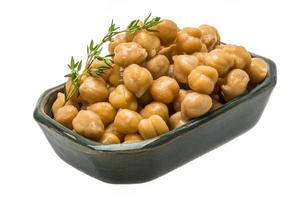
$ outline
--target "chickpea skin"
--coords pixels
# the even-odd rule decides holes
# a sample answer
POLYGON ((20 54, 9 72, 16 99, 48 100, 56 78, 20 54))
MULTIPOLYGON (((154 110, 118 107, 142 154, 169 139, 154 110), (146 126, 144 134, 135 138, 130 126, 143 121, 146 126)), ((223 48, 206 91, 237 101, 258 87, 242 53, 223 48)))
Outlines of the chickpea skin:
POLYGON ((99 103, 95 103, 87 107, 87 109, 92 111, 96 113, 100 118, 105 126, 112 122, 114 119, 116 114, 116 110, 110 103, 106 102, 97 102, 99 103))
POLYGON ((137 102, 136 98, 133 93, 130 92, 125 86, 126 85, 120 84, 122 85, 118 85, 110 94, 109 97, 109 101, 113 107, 117 109, 121 108, 125 109, 136 110, 137 108, 137 102))
POLYGON ((207 94, 211 94, 214 90, 215 83, 217 82, 218 78, 218 74, 217 70, 212 67, 201 65, 192 70, 188 77, 188 83, 190 88, 195 91, 200 93, 207 94))
POLYGON ((154 80, 150 90, 152 96, 155 101, 158 101, 166 104, 169 103, 173 102, 173 101, 177 96, 180 88, 176 80, 172 78, 165 76, 163 76, 159 78, 155 80, 154 80))
POLYGON ((177 112, 172 115, 170 117, 169 123, 172 130, 181 126, 185 124, 187 121, 182 119, 182 115, 181 112, 177 112))
POLYGON ((131 143, 135 143, 143 140, 143 138, 141 137, 142 136, 136 133, 132 133, 134 134, 126 134, 125 139, 124 137, 124 141, 123 143, 127 144, 131 143))
POLYGON ((150 72, 152 75, 153 79, 156 79, 162 76, 164 76, 168 74, 169 67, 170 63, 167 57, 163 55, 157 55, 151 59, 146 63, 146 67, 150 72))
POLYGON ((119 109, 119 111, 118 111, 114 121, 114 125, 117 131, 121 133, 126 134, 136 133, 138 129, 138 125, 142 118, 140 114, 134 111, 126 109, 119 109))
POLYGON ((164 103, 158 102, 151 102, 151 103, 145 106, 140 112, 140 113, 143 118, 148 118, 152 116, 153 115, 158 115, 166 122, 168 122, 169 116, 169 111, 168 107, 164 103))
POLYGON ((192 90, 188 90, 180 89, 180 90, 177 97, 173 103, 173 104, 175 111, 180 111, 181 109, 181 103, 186 95, 191 92, 192 92, 192 90))
POLYGON ((221 86, 222 93, 226 101, 230 100, 245 93, 247 90, 247 86, 250 79, 248 75, 244 70, 238 69, 233 69, 227 74, 226 79, 226 83, 221 86))
POLYGON ((153 80, 151 73, 145 68, 138 66, 140 65, 134 64, 132 64, 125 68, 123 75, 124 83, 127 89, 134 93, 137 97, 141 97, 152 84, 153 80))
POLYGON ((197 57, 192 55, 179 55, 173 57, 174 63, 174 75, 179 82, 183 83, 187 83, 188 81, 188 76, 193 69, 199 64, 197 57))
POLYGON ((166 19, 164 21, 163 19, 160 23, 153 27, 153 29, 157 30, 156 34, 159 38, 161 42, 163 45, 167 45, 173 43, 177 36, 177 34, 178 28, 176 23, 170 20, 166 19))
POLYGON ((99 116, 95 113, 89 110, 81 110, 73 120, 72 123, 74 129, 76 133, 83 136, 93 140, 98 141, 101 137, 104 131, 104 126, 99 116))
POLYGON ((142 119, 139 124, 138 129, 139 132, 143 139, 147 139, 152 138, 166 133, 170 130, 169 129, 165 121, 158 115, 153 115, 146 119, 142 119))
POLYGON ((70 105, 66 105, 57 109, 57 110, 54 114, 54 119, 60 123, 61 124, 69 128, 69 129, 73 129, 72 122, 72 121, 76 116, 78 112, 77 108, 74 106, 70 105))
POLYGON ((105 132, 102 136, 100 140, 101 143, 106 144, 117 144, 121 143, 119 138, 115 135, 111 133, 107 133, 105 132))
POLYGON ((91 104, 97 102, 103 101, 108 98, 109 93, 105 82, 101 77, 95 78, 90 76, 90 77, 85 78, 82 84, 80 85, 79 90, 80 94, 79 98, 84 102, 90 103, 91 104))
POLYGON ((248 52, 243 46, 233 45, 227 44, 229 45, 223 45, 219 47, 229 54, 233 56, 234 62, 233 68, 240 69, 242 69, 249 65, 251 62, 251 56, 248 52))
POLYGON ((261 58, 252 58, 250 65, 247 66, 246 71, 248 74, 250 78, 250 82, 253 84, 257 84, 262 82, 265 78, 267 76, 268 70, 268 63, 264 60, 261 58))
POLYGON ((123 71, 125 70, 118 65, 114 64, 112 66, 112 71, 108 79, 110 84, 115 87, 121 84, 123 84, 123 71))
POLYGON ((158 37, 152 33, 151 33, 147 31, 141 31, 137 33, 136 33, 132 41, 137 43, 141 45, 147 51, 148 55, 150 58, 156 55, 159 49, 160 45, 160 41, 158 37))
POLYGON ((212 105, 212 98, 209 96, 205 94, 201 94, 196 92, 192 92, 188 94, 187 94, 183 100, 181 104, 181 110, 182 118, 186 120, 189 119, 199 117, 205 114, 211 109, 212 105))
POLYGON ((187 28, 183 28, 177 35, 177 41, 176 43, 179 49, 183 52, 189 54, 191 54, 198 51, 202 51, 203 48, 207 49, 206 48, 206 46, 202 43, 201 38, 201 32, 198 28, 186 27, 187 28))
POLYGON ((114 50, 119 44, 127 42, 126 35, 127 34, 120 34, 116 35, 116 36, 113 41, 109 43, 108 49, 110 54, 113 54, 114 52, 114 50))
POLYGON ((201 33, 201 40, 206 46, 208 50, 209 51, 210 51, 216 47, 216 46, 220 44, 220 36, 216 28, 212 26, 204 24, 199 27, 199 29, 201 33))
POLYGON ((147 53, 145 49, 139 44, 134 42, 129 42, 125 43, 121 43, 115 47, 114 52, 115 56, 114 57, 114 63, 118 65, 126 67, 131 64, 138 64, 142 63, 146 59, 148 54, 147 53))

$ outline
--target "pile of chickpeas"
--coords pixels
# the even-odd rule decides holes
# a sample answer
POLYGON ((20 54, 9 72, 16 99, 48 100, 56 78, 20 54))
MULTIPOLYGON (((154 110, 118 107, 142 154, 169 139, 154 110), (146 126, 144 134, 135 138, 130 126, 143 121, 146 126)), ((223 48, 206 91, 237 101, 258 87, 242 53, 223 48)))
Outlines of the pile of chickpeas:
MULTIPOLYGON (((164 20, 153 28, 157 32, 149 32, 145 30, 135 33, 125 33, 117 35, 114 41, 110 43, 108 49, 110 53, 114 54, 112 67, 99 75, 95 74, 82 76, 78 94, 73 95, 69 101, 65 103, 65 93, 58 93, 57 98, 52 107, 52 112, 55 120, 77 133, 89 139, 105 144, 132 143, 162 135, 185 124, 190 120, 201 116, 219 108, 227 102, 247 92, 265 79, 268 71, 268 65, 262 58, 252 58, 246 49, 241 46, 228 44, 226 45, 220 44, 220 36, 216 28, 209 25, 202 25, 198 27, 187 27, 180 29, 172 20, 164 20)), ((95 60, 92 64, 91 69, 105 65, 102 60, 95 60)), ((67 93, 73 87, 69 79, 65 87, 67 93)))

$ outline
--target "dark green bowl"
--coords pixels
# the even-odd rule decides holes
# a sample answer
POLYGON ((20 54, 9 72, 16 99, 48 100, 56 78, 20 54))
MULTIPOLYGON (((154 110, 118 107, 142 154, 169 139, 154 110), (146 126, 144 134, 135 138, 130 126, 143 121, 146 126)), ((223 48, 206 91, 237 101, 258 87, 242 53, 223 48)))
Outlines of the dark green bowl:
MULTIPOLYGON (((229 141, 253 127, 259 119, 265 107, 271 93, 276 83, 276 67, 274 62, 268 59, 264 58, 269 64, 269 72, 264 82, 259 85, 246 94, 234 99, 215 111, 189 122, 183 126, 159 137, 132 144, 124 144, 104 145, 92 141, 74 133, 57 122, 50 117, 51 110, 51 106, 55 99, 57 93, 63 89, 63 85, 52 88, 43 93, 38 102, 34 112, 34 117, 42 129, 49 142, 59 157, 74 167, 87 174, 100 180, 111 183, 139 183, 148 181, 158 177, 229 141)), ((255 58, 260 56, 252 55, 255 58)))

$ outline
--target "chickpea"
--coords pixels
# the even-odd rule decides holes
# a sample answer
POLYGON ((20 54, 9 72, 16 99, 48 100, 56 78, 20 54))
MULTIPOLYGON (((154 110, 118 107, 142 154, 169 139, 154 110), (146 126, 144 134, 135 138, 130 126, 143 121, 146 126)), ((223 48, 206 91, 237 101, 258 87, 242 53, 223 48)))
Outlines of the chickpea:
POLYGON ((123 75, 124 83, 127 89, 134 93, 137 97, 141 97, 151 85, 153 81, 153 79, 151 73, 145 68, 138 66, 140 65, 134 64, 132 64, 125 68, 123 75))
POLYGON ((169 67, 168 72, 168 76, 171 78, 175 79, 174 70, 174 64, 171 64, 169 67))
POLYGON ((127 42, 126 34, 120 34, 116 35, 116 36, 113 41, 109 43, 108 49, 110 54, 113 54, 114 52, 114 50, 119 44, 127 42))
POLYGON ((71 100, 69 100, 69 101, 65 103, 65 95, 63 93, 59 92, 57 93, 57 97, 56 99, 52 105, 51 109, 53 116, 57 111, 57 110, 65 105, 72 105, 76 107, 77 108, 79 108, 78 104, 74 102, 71 100))
MULTIPOLYGON (((131 33, 133 32, 126 32, 125 34, 127 42, 132 42, 133 39, 137 32, 131 33)), ((141 27, 145 24, 141 21, 139 19, 137 24, 140 28, 141 27)))
POLYGON ((119 111, 118 111, 114 121, 114 125, 117 131, 121 133, 126 134, 136 133, 138 129, 138 125, 142 118, 139 113, 136 112, 131 110, 125 109, 119 109, 119 111))
POLYGON ((172 78, 165 76, 163 76, 159 78, 155 80, 154 80, 150 90, 152 96, 155 101, 158 101, 164 103, 171 103, 177 96, 180 88, 176 80, 172 78))
POLYGON ((104 126, 99 116, 95 113, 89 110, 81 110, 73 120, 72 123, 74 130, 79 134, 90 139, 98 141, 101 137, 104 131, 104 126))
POLYGON ((233 68, 242 69, 249 65, 251 62, 251 56, 248 52, 243 46, 233 45, 227 44, 229 45, 223 45, 219 47, 229 54, 233 56, 234 62, 233 68))
POLYGON ((114 125, 114 123, 110 123, 112 124, 109 124, 105 130, 104 134, 105 133, 108 133, 113 134, 117 136, 119 138, 120 142, 123 142, 124 140, 125 135, 121 133, 119 133, 116 129, 114 125))
POLYGON ((268 63, 264 60, 261 58, 252 58, 250 65, 247 66, 246 71, 248 74, 250 78, 250 82, 254 84, 257 84, 263 81, 267 75, 268 71, 268 63))
POLYGON ((115 87, 121 84, 123 84, 123 70, 125 70, 118 65, 114 64, 112 66, 112 71, 108 79, 110 84, 115 87))
POLYGON ((106 102, 97 102, 99 103, 95 103, 87 107, 87 109, 92 111, 96 113, 100 118, 105 126, 112 122, 114 119, 116 114, 116 110, 110 103, 106 102))
POLYGON ((79 90, 80 94, 79 98, 84 102, 90 103, 91 104, 96 102, 103 101, 106 99, 107 99, 109 93, 108 92, 105 81, 100 77, 96 78, 90 76, 90 77, 85 78, 82 84, 80 85, 79 90))
POLYGON ((105 80, 108 80, 109 77, 112 72, 112 69, 105 69, 103 73, 99 74, 98 75, 96 69, 99 67, 105 66, 106 67, 110 67, 102 60, 95 59, 92 63, 90 67, 91 70, 90 70, 93 76, 97 77, 97 76, 101 77, 105 80))
POLYGON ((185 27, 187 28, 183 28, 177 35, 177 40, 176 44, 177 44, 179 49, 183 52, 189 54, 191 54, 195 52, 200 51, 204 48, 206 48, 204 44, 202 43, 201 38, 201 33, 199 29, 197 28, 185 27))
POLYGON ((143 139, 139 134, 135 133, 131 134, 127 134, 124 139, 124 142, 122 142, 126 144, 138 142, 143 140, 143 139))
POLYGON ((76 116, 78 112, 77 108, 75 106, 71 105, 66 105, 57 109, 57 110, 54 114, 54 119, 61 124, 69 128, 69 129, 73 129, 72 122, 72 121, 76 116))
POLYGON ((101 143, 106 144, 117 144, 121 143, 120 139, 114 134, 110 133, 106 133, 106 131, 102 136, 100 140, 101 143))
POLYGON ((170 20, 166 19, 164 20, 152 28, 158 31, 156 34, 159 37, 162 44, 165 45, 171 44, 176 39, 177 35, 178 28, 176 23, 170 20))
POLYGON ((120 84, 122 85, 118 85, 110 94, 109 97, 109 101, 112 105, 113 107, 117 109, 121 108, 125 109, 136 110, 137 108, 137 102, 136 98, 133 93, 130 92, 125 86, 126 85, 120 84))
POLYGON ((181 104, 181 110, 182 118, 185 119, 189 119, 199 117, 205 114, 211 109, 212 105, 212 101, 211 97, 205 94, 201 94, 196 92, 190 92, 192 93, 187 94, 183 100, 181 104))
POLYGON ((220 36, 216 28, 212 26, 204 24, 199 27, 199 29, 201 33, 201 40, 206 46, 208 50, 209 51, 210 51, 216 47, 216 46, 220 44, 220 36))
POLYGON ((221 77, 225 76, 232 66, 233 66, 234 62, 233 57, 229 54, 220 49, 215 49, 206 54, 205 59, 205 64, 214 68, 218 71, 219 76, 221 77))
POLYGON ((172 130, 181 126, 185 124, 187 121, 182 119, 182 115, 181 112, 177 112, 172 115, 170 117, 169 123, 172 130))
POLYGON ((146 59, 148 54, 147 53, 145 49, 139 44, 134 42, 128 42, 126 43, 122 43, 115 47, 114 52, 115 56, 114 57, 114 63, 118 65, 126 67, 127 66, 131 64, 138 64, 142 63, 146 59))
POLYGON ((188 77, 188 83, 190 88, 195 91, 201 93, 206 94, 210 94, 213 92, 216 81, 217 83, 218 78, 218 74, 217 70, 212 67, 201 65, 192 70, 188 77))
POLYGON ((176 44, 171 44, 171 45, 166 47, 162 46, 161 47, 158 53, 159 55, 163 55, 167 57, 170 62, 172 62, 172 57, 176 55, 181 54, 181 53, 178 48, 176 44))
POLYGON ((233 69, 227 74, 226 79, 226 83, 221 86, 222 92, 223 95, 226 101, 230 100, 245 93, 247 90, 247 86, 250 79, 248 75, 244 70, 238 69, 233 69))
POLYGON ((173 57, 174 63, 174 74, 177 80, 182 83, 186 83, 188 82, 187 78, 190 73, 199 63, 197 57, 192 55, 179 55, 173 57))
POLYGON ((180 89, 177 97, 173 103, 173 104, 175 111, 180 111, 181 109, 181 103, 184 98, 188 93, 192 92, 192 90, 188 90, 180 89))
POLYGON ((78 102, 78 93, 76 89, 75 89, 71 79, 68 79, 65 85, 65 93, 66 95, 70 93, 71 91, 75 91, 71 97, 70 100, 73 102, 78 102))
POLYGON ((132 41, 137 43, 141 45, 147 52, 149 57, 152 57, 156 55, 158 51, 160 46, 160 42, 159 38, 152 33, 151 33, 147 31, 141 31, 137 33, 136 33, 132 41))
POLYGON ((158 115, 153 115, 146 119, 142 119, 139 124, 138 129, 139 132, 143 139, 147 139, 152 138, 166 133, 170 130, 169 129, 165 121, 158 115))
POLYGON ((168 74, 169 66, 170 63, 167 57, 163 55, 157 55, 151 59, 146 63, 146 67, 150 72, 151 73, 153 78, 156 79, 162 76, 164 76, 168 74))
POLYGON ((197 57, 199 65, 205 65, 205 58, 207 54, 207 52, 196 52, 191 55, 193 55, 197 57))
POLYGON ((138 103, 142 106, 144 106, 150 103, 153 99, 150 92, 150 87, 142 96, 137 99, 138 103))
POLYGON ((152 116, 153 115, 158 115, 166 122, 168 122, 169 116, 169 110, 167 106, 163 103, 159 102, 153 102, 143 107, 145 108, 141 110, 140 113, 141 114, 143 118, 148 118, 152 116))

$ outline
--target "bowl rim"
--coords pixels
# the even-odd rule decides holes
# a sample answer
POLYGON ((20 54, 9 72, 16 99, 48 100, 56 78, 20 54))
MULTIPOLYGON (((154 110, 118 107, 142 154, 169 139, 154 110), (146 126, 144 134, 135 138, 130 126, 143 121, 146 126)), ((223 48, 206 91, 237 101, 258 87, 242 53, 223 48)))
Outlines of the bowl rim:
POLYGON ((188 122, 182 126, 173 130, 172 130, 165 134, 154 138, 149 139, 134 143, 122 144, 112 144, 108 145, 99 143, 88 139, 80 135, 75 133, 71 130, 65 127, 56 121, 44 112, 44 108, 50 96, 54 93, 63 88, 64 84, 61 84, 45 91, 40 97, 38 101, 34 110, 34 117, 37 122, 46 126, 62 136, 90 149, 95 151, 112 152, 135 151, 144 150, 148 150, 162 145, 168 143, 182 135, 192 129, 218 116, 236 106, 261 93, 267 89, 275 86, 277 81, 276 64, 271 60, 267 58, 251 53, 252 58, 258 57, 264 59, 269 65, 268 74, 264 81, 251 90, 245 94, 241 96, 235 98, 225 104, 220 108, 212 112, 210 112, 198 118, 193 119, 188 122))

